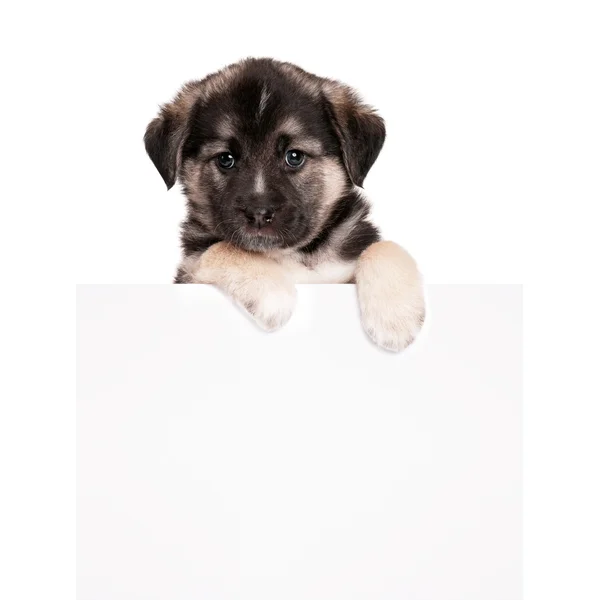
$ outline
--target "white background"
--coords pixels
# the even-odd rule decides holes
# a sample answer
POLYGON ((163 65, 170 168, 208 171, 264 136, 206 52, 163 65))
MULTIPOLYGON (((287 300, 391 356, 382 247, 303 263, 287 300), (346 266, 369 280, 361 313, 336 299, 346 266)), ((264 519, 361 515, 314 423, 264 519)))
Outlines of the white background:
POLYGON ((208 286, 88 286, 78 288, 78 600, 182 600, 192 598, 223 600, 521 600, 521 286, 430 286, 427 331, 410 350, 398 356, 378 349, 365 338, 359 320, 354 286, 298 286, 299 306, 286 328, 272 335, 262 332, 208 286))
MULTIPOLYGON (((155 263, 163 281, 178 254, 161 232, 173 239, 183 206, 173 190, 163 197, 157 173, 140 153, 144 123, 185 76, 194 77, 197 62, 215 67, 246 54, 273 54, 356 84, 389 120, 390 137, 385 152, 397 142, 392 128, 402 122, 373 91, 381 79, 392 80, 410 111, 406 96, 443 73, 438 83, 452 95, 475 94, 489 110, 469 128, 463 119, 471 110, 458 111, 443 152, 423 164, 416 184, 422 184, 471 131, 487 129, 490 138, 478 137, 472 153, 464 151, 458 162, 474 165, 472 154, 512 157, 508 168, 487 170, 469 200, 479 201, 491 184, 502 188, 502 195, 472 211, 467 219, 446 208, 458 194, 419 197, 420 223, 379 222, 387 235, 404 243, 419 260, 430 282, 525 282, 525 586, 527 600, 590 597, 591 486, 588 477, 590 394, 588 375, 591 297, 588 292, 589 220, 585 216, 591 194, 590 162, 591 114, 589 3, 580 0, 543 2, 533 1, 389 3, 368 0, 361 4, 336 2, 265 3, 254 0, 247 5, 227 2, 222 6, 191 2, 103 2, 99 5, 75 2, 4 3, 0 16, 2 140, 0 147, 0 261, 3 277, 0 348, 3 368, 0 384, 0 456, 3 489, 0 517, 1 596, 9 598, 73 598, 75 550, 74 409, 74 298, 73 281, 153 281, 155 263), (109 126, 110 116, 144 80, 159 88, 156 100, 148 93, 125 114, 138 134, 109 126), (472 86, 461 65, 475 57, 486 57, 489 61, 476 61, 471 77, 490 83, 490 93, 507 101, 490 105, 480 86, 472 86), (159 215, 153 230, 128 231, 130 201, 135 203, 134 218, 146 219, 145 211, 159 215), (381 62, 415 76, 411 86, 368 66, 381 62), (406 237, 410 227, 431 229, 422 242, 406 237), (328 37, 315 23, 337 21, 336 31, 328 37), (364 55, 358 77, 373 72, 368 85, 350 76, 364 55), (136 193, 136 183, 156 196, 144 204, 136 193), (440 71, 428 66, 450 57, 440 71), (138 249, 130 250, 139 235, 145 236, 138 249), (326 62, 326 69, 312 65, 312 59, 326 62), (502 113, 493 130, 487 122, 502 113), (134 144, 132 151, 118 150, 122 144, 134 144), (146 181, 136 173, 140 160, 146 181), (295 56, 309 51, 309 62, 295 56), (472 231, 472 220, 485 225, 472 231)), ((380 168, 396 169, 395 163, 384 163, 384 153, 366 182, 369 194, 384 206, 374 189, 380 168)), ((445 94, 423 96, 422 120, 439 111, 445 94)), ((413 140, 398 147, 398 153, 409 150, 413 140)), ((430 131, 421 148, 430 151, 430 131)), ((456 183, 471 175, 467 167, 456 183)))

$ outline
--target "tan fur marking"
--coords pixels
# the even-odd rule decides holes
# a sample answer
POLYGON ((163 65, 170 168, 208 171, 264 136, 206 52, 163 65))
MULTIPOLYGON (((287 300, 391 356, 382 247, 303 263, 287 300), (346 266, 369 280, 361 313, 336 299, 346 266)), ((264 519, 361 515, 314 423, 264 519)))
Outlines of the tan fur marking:
POLYGON ((320 155, 323 151, 322 143, 318 140, 314 138, 308 137, 296 136, 291 139, 290 144, 290 148, 300 150, 312 156, 316 155, 320 155))
POLYGON ((203 170, 206 166, 203 162, 190 158, 185 161, 182 168, 180 177, 185 186, 186 192, 186 197, 194 208, 196 216, 198 216, 201 221, 210 231, 214 229, 214 226, 210 203, 207 200, 200 187, 203 170))
POLYGON ((323 201, 326 206, 332 207, 337 200, 341 197, 345 190, 347 182, 343 168, 336 158, 329 157, 323 157, 321 160, 324 184, 323 201))
POLYGON ((180 174, 188 193, 189 200, 195 202, 199 200, 200 193, 199 186, 200 177, 203 169, 203 163, 200 162, 192 158, 190 158, 182 165, 181 174, 180 174))
POLYGON ((304 130, 302 123, 296 118, 292 116, 290 116, 281 123, 277 128, 278 132, 291 137, 294 137, 302 134, 304 130))
POLYGON ((324 188, 321 197, 321 205, 318 212, 318 218, 307 239, 303 240, 300 247, 305 245, 314 239, 325 223, 329 215, 332 208, 345 191, 346 185, 346 177, 343 168, 336 158, 323 156, 315 158, 311 161, 311 167, 320 174, 324 188))
POLYGON ((226 115, 224 119, 220 121, 217 125, 217 134, 221 140, 230 140, 235 134, 234 128, 235 129, 233 120, 230 116, 226 115))
POLYGON ((202 145, 199 154, 204 157, 212 157, 220 153, 228 151, 228 145, 225 141, 219 140, 215 140, 217 141, 206 142, 202 145))

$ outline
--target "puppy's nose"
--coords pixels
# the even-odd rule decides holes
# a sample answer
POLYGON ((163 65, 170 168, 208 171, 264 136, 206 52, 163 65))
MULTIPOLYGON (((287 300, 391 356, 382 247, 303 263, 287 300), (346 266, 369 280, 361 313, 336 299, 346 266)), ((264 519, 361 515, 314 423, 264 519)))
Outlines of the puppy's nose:
POLYGON ((246 207, 244 211, 247 220, 250 224, 260 228, 271 223, 275 215, 275 213, 273 209, 269 207, 246 207))

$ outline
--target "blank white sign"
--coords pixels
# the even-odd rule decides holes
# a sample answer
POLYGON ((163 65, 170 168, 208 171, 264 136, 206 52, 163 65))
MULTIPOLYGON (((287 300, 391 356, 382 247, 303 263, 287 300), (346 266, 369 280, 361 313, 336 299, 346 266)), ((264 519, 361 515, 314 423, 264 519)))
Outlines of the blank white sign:
POLYGON ((78 286, 78 600, 519 600, 521 592, 521 286, 437 286, 428 288, 429 312, 426 331, 411 349, 397 356, 377 349, 364 336, 359 321, 353 285, 301 285, 296 315, 282 332, 263 333, 211 286, 78 286))

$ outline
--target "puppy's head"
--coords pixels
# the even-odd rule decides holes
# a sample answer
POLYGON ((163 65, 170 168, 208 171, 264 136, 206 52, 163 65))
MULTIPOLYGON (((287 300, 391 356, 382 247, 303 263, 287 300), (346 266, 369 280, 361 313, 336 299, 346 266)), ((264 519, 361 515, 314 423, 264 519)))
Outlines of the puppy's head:
POLYGON ((337 200, 353 185, 360 186, 379 153, 385 138, 384 123, 351 89, 340 83, 314 76, 290 64, 266 59, 248 59, 224 69, 202 80, 185 85, 173 101, 163 106, 158 116, 149 124, 144 138, 147 152, 169 188, 179 179, 188 198, 191 217, 209 232, 249 250, 297 247, 306 243, 319 231, 337 200))

